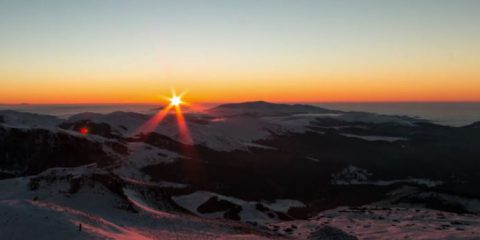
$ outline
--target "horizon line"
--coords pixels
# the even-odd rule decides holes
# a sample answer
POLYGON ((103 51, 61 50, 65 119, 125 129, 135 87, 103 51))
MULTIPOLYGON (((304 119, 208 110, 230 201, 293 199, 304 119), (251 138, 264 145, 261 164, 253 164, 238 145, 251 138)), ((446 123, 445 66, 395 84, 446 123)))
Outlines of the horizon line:
MULTIPOLYGON (((388 101, 390 100, 382 101, 279 101, 257 100, 247 100, 243 101, 216 101, 196 102, 196 104, 218 104, 237 103, 260 102, 265 102, 277 104, 324 104, 346 103, 372 104, 379 103, 377 104, 393 103, 391 104, 400 103, 480 103, 480 100, 457 100, 449 101, 441 100, 437 101, 433 100, 427 101, 410 100, 404 101, 388 101)), ((64 102, 44 103, 37 103, 24 102, 20 103, 0 103, 0 106, 10 106, 33 105, 166 105, 160 102, 78 102, 68 103, 64 102)))

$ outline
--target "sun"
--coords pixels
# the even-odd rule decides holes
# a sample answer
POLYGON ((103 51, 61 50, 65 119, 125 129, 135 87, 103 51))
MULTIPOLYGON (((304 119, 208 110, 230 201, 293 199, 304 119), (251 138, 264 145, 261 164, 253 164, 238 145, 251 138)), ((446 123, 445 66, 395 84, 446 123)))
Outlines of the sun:
POLYGON ((185 105, 190 106, 190 104, 183 99, 183 98, 186 93, 186 91, 184 91, 179 94, 178 95, 174 89, 171 90, 171 95, 167 97, 168 96, 163 96, 162 98, 168 102, 168 106, 178 108, 185 105))
POLYGON ((172 96, 174 97, 170 98, 170 105, 175 106, 180 106, 178 105, 182 104, 182 100, 180 96, 172 96))

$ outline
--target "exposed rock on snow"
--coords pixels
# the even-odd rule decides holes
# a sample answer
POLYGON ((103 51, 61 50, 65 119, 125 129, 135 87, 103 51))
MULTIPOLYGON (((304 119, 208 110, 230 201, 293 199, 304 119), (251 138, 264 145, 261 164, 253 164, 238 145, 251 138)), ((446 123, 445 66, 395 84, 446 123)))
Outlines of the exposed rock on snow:
POLYGON ((352 184, 359 184, 367 181, 369 179, 368 178, 373 174, 367 171, 367 170, 356 167, 352 165, 350 165, 338 173, 332 175, 332 183, 341 185, 352 184))
POLYGON ((480 234, 480 219, 478 215, 449 213, 422 208, 401 208, 393 206, 379 206, 368 205, 360 207, 342 207, 322 212, 315 217, 308 220, 300 220, 277 223, 267 225, 271 230, 275 229, 295 239, 308 239, 308 237, 315 237, 320 236, 326 238, 312 238, 315 239, 346 239, 377 239, 381 240, 400 239, 433 239, 437 240, 450 239, 477 239, 480 234), (329 236, 338 234, 338 238, 328 238, 329 236))
POLYGON ((276 201, 272 203, 258 202, 251 202, 210 192, 202 191, 196 191, 196 192, 186 195, 171 197, 178 205, 199 216, 214 218, 231 218, 245 222, 262 223, 274 222, 279 220, 277 213, 281 213, 286 214, 291 207, 304 207, 305 205, 299 201, 285 199, 276 201), (212 204, 216 203, 217 206, 206 212, 201 210, 202 206, 208 203, 212 204))
POLYGON ((364 169, 359 168, 351 165, 341 171, 332 175, 332 184, 341 185, 372 185, 385 186, 400 183, 410 183, 427 186, 428 187, 435 187, 444 183, 441 181, 437 181, 428 179, 416 178, 399 179, 387 180, 368 180, 373 174, 364 169))
POLYGON ((339 229, 329 226, 324 226, 317 230, 316 230, 309 235, 308 239, 311 240, 355 240, 359 239, 339 229))

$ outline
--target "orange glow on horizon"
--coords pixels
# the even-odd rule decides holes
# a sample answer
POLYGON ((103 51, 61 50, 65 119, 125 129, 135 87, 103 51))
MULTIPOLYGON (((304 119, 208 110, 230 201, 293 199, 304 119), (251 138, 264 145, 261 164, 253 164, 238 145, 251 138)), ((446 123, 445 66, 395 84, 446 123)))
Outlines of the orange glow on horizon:
MULTIPOLYGON (((217 103, 253 101, 260 100, 275 102, 450 102, 475 102, 480 101, 480 82, 472 80, 459 80, 459 84, 442 83, 442 81, 428 81, 424 80, 416 81, 399 80, 386 82, 381 78, 368 81, 353 78, 350 80, 346 78, 331 81, 325 80, 316 82, 312 80, 299 78, 274 81, 265 80, 254 83, 248 80, 245 84, 236 82, 193 85, 189 87, 195 94, 190 97, 191 102, 217 103)), ((165 88, 156 84, 146 84, 142 86, 133 87, 129 85, 107 86, 99 84, 93 89, 73 88, 67 85, 53 83, 40 86, 15 86, 16 84, 3 84, 0 96, 0 104, 18 104, 23 103, 36 104, 129 104, 158 103, 159 99, 157 92, 166 90, 165 88), (62 91, 55 91, 51 89, 62 89, 62 91)), ((174 102, 183 101, 182 97, 174 99, 174 102)), ((168 104, 171 104, 173 99, 168 99, 168 104)))
POLYGON ((211 103, 239 102, 259 100, 277 102, 480 102, 480 43, 478 1, 426 3, 421 0, 411 4, 383 3, 389 1, 372 1, 345 5, 332 1, 274 1, 270 4, 258 4, 251 2, 220 4, 210 1, 183 4, 176 1, 144 1, 125 1, 125 5, 112 2, 90 6, 78 0, 79 6, 48 1, 42 2, 41 12, 35 4, 26 4, 22 1, 0 1, 0 8, 14 10, 1 15, 0 60, 0 104, 69 104, 158 103, 158 92, 167 92, 171 86, 195 92, 189 101, 211 103), (220 22, 212 14, 224 20, 220 22), (365 9, 373 11, 366 14, 365 9))
POLYGON ((275 102, 445 102, 480 101, 480 70, 450 72, 447 67, 445 70, 418 72, 412 70, 373 72, 373 70, 362 72, 355 71, 343 73, 321 73, 310 71, 291 73, 281 72, 269 74, 244 74, 234 72, 212 77, 209 73, 185 73, 164 77, 153 74, 147 77, 123 76, 110 76, 103 79, 96 77, 77 78, 67 81, 55 78, 51 80, 42 78, 30 84, 25 84, 22 76, 3 76, 0 72, 0 79, 13 79, 2 85, 0 97, 0 104, 17 104, 21 103, 42 104, 79 104, 138 103, 159 103, 158 92, 168 91, 170 86, 187 89, 194 93, 188 99, 194 103, 205 102, 214 102, 218 103, 251 101, 260 100, 275 102))

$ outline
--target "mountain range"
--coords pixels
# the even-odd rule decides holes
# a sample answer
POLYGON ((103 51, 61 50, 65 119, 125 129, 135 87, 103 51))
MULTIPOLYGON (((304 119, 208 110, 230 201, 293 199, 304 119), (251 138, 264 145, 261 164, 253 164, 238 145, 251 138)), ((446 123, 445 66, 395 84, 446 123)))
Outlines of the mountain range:
POLYGON ((80 113, 65 119, 52 116, 6 110, 0 112, 0 192, 0 239, 179 239, 199 238, 210 239, 401 239, 411 237, 427 239, 474 239, 480 235, 480 191, 477 184, 480 180, 480 122, 461 127, 444 126, 419 118, 333 110, 307 105, 276 104, 261 101, 221 105, 201 112, 185 111, 183 124, 175 114, 169 114, 149 131, 143 131, 145 124, 151 122, 152 116, 135 112, 80 113))

